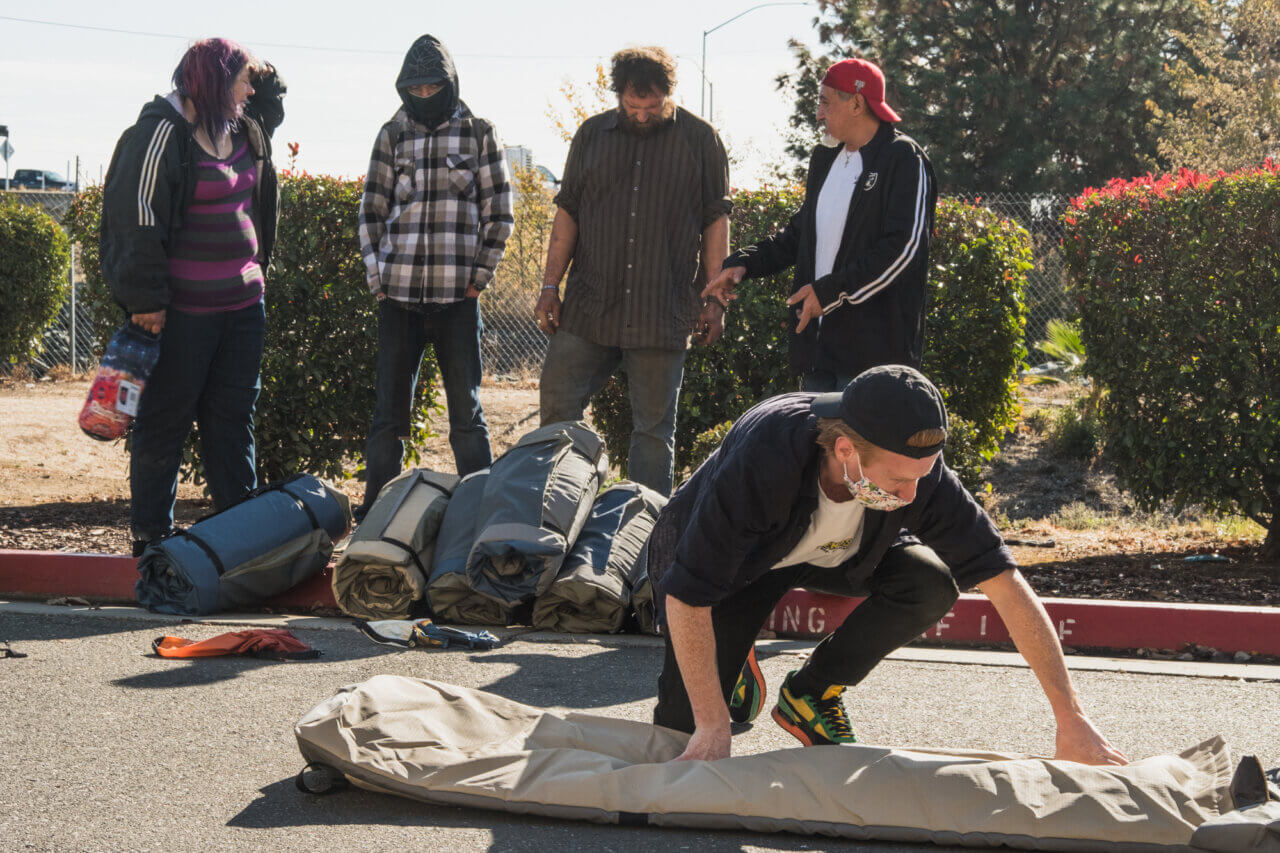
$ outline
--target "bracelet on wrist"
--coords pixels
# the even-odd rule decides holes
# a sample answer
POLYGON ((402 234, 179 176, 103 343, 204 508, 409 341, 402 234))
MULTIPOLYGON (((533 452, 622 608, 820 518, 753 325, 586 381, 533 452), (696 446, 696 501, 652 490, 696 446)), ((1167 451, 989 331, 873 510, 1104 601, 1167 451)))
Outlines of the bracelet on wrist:
POLYGON ((559 291, 559 285, 545 285, 541 288, 543 292, 544 291, 552 290, 550 291, 559 291))

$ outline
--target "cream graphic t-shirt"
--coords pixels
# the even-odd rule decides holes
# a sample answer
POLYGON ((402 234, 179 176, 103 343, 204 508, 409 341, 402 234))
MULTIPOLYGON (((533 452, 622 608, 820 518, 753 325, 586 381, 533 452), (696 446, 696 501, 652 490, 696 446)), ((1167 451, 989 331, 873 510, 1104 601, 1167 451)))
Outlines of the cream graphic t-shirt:
POLYGON ((777 569, 804 563, 825 567, 836 567, 857 553, 861 540, 866 508, 858 500, 836 502, 827 497, 819 482, 818 492, 819 496, 818 506, 804 535, 792 550, 771 569, 777 569))

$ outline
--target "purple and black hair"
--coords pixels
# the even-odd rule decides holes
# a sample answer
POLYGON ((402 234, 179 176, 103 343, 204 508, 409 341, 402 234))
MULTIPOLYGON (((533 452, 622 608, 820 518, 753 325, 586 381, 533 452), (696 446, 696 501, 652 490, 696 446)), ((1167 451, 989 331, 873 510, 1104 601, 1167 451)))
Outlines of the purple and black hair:
POLYGON ((256 68, 259 64, 255 57, 235 42, 220 38, 210 38, 195 42, 189 47, 173 73, 172 82, 179 95, 190 100, 195 107, 197 127, 203 127, 212 140, 232 130, 236 121, 233 112, 232 88, 236 77, 247 63, 256 68))

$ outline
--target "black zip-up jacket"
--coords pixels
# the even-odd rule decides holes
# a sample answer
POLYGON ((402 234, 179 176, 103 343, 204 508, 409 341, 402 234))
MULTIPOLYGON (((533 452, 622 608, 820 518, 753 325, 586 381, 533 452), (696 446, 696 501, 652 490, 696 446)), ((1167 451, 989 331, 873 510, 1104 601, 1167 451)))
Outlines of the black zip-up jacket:
MULTIPOLYGON (((657 590, 692 606, 711 606, 768 573, 802 538, 818 505, 818 475, 823 450, 817 445, 818 419, 809 409, 814 393, 790 393, 759 402, 736 422, 719 447, 678 490, 661 512, 650 540, 650 573, 657 590), (675 542, 670 554, 656 553, 664 542, 675 542)), ((905 507, 889 512, 866 510, 861 543, 856 553, 839 567, 851 589, 858 592, 889 549, 905 535, 932 548, 948 567, 962 590, 1017 566, 992 522, 940 457, 929 473, 918 482, 916 498, 905 507)))
POLYGON ((786 226, 758 244, 733 252, 723 267, 745 266, 747 278, 766 277, 794 266, 793 292, 811 283, 823 307, 822 323, 810 322, 802 334, 794 334, 795 320, 791 322, 790 366, 797 376, 818 369, 851 377, 876 365, 899 363, 920 367, 924 333, 925 287, 937 192, 933 169, 921 146, 886 122, 860 151, 864 167, 854 192, 832 272, 815 282, 816 206, 825 179, 842 148, 816 147, 807 173, 805 201, 786 226))
MULTIPOLYGON (((170 301, 169 249, 175 239, 194 194, 198 171, 197 162, 199 147, 192 135, 194 129, 165 97, 158 96, 143 108, 136 123, 123 133, 114 150, 104 185, 100 237, 100 258, 103 275, 116 299, 128 314, 155 312, 167 307, 170 301)), ((269 139, 254 120, 244 115, 239 121, 260 168, 255 193, 254 217, 259 246, 259 262, 265 273, 268 269, 275 238, 278 209, 278 181, 271 159, 269 139)))

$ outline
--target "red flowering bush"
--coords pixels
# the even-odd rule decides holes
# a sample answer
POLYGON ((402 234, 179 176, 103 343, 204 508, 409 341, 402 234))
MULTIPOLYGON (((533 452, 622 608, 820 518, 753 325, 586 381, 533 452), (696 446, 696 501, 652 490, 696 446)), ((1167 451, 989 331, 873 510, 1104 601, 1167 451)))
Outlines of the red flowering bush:
POLYGON ((1262 167, 1213 175, 1190 172, 1112 181, 1103 188, 1086 190, 1065 214, 1064 254, 1078 287, 1088 373, 1107 390, 1102 410, 1108 449, 1121 483, 1148 509, 1168 500, 1178 507, 1197 502, 1212 510, 1243 512, 1269 530, 1264 554, 1280 558, 1277 513, 1280 509, 1280 265, 1280 168, 1269 159, 1262 167))

